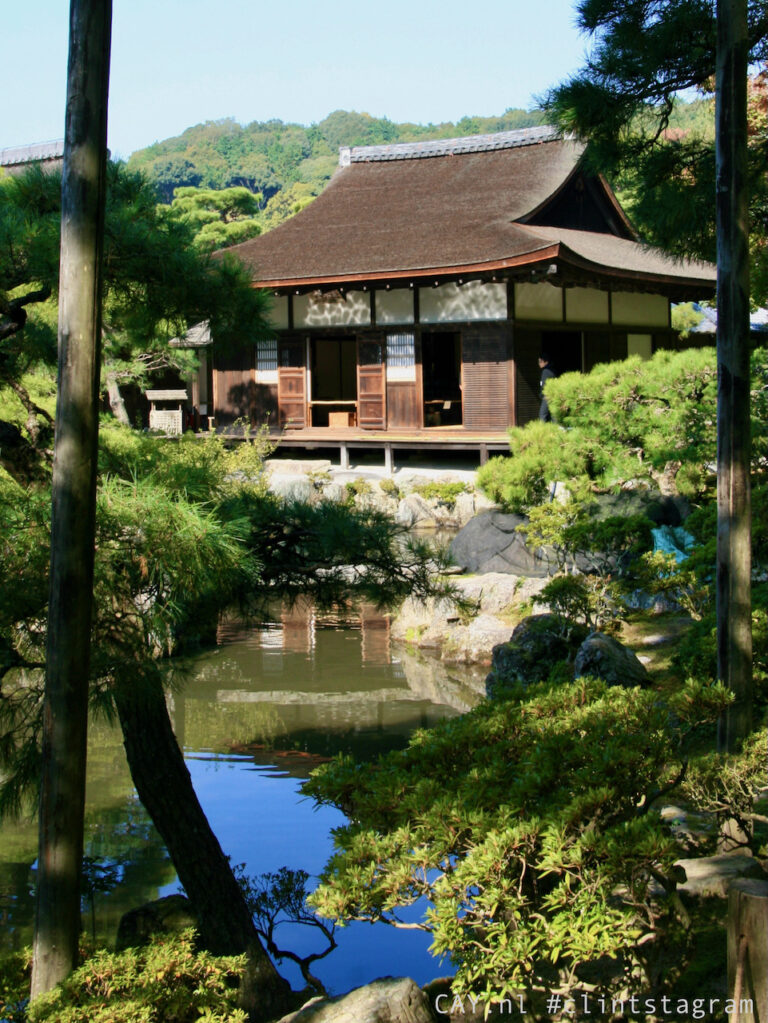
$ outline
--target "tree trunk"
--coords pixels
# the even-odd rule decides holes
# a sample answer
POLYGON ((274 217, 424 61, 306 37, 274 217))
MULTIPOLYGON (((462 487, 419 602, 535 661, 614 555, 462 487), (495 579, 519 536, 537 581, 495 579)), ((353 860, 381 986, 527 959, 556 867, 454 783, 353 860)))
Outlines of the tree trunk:
POLYGON ((718 455, 717 628, 718 676, 734 694, 735 700, 720 722, 719 743, 722 750, 734 751, 751 729, 752 671, 751 600, 750 415, 748 211, 747 179, 747 0, 717 0, 718 35, 716 101, 718 310, 717 350, 718 356, 718 455))
POLYGON ((107 392, 111 410, 118 422, 127 426, 131 425, 127 412, 124 400, 120 391, 120 387, 112 375, 107 375, 107 392))
POLYGON ((59 309, 59 368, 52 495, 53 499, 46 683, 43 716, 42 765, 34 952, 31 992, 33 997, 50 989, 66 977, 76 964, 80 926, 80 879, 82 863, 90 640, 93 576, 101 314, 101 258, 103 243, 106 176, 107 101, 111 28, 111 0, 72 0, 63 176, 59 309))
POLYGON ((40 447, 41 429, 38 419, 40 417, 46 420, 49 428, 54 422, 47 412, 32 401, 26 388, 19 381, 3 377, 2 383, 12 389, 27 412, 27 418, 25 424, 31 443, 36 449, 40 447))
POLYGON ((241 889, 200 805, 173 731, 160 680, 142 680, 131 686, 120 687, 114 694, 131 774, 139 796, 164 841, 185 891, 192 903, 199 921, 200 936, 206 948, 217 954, 248 954, 249 966, 243 993, 243 1007, 249 1010, 253 1020, 270 1019, 281 1015, 289 1008, 290 988, 286 981, 280 977, 261 945, 241 889))

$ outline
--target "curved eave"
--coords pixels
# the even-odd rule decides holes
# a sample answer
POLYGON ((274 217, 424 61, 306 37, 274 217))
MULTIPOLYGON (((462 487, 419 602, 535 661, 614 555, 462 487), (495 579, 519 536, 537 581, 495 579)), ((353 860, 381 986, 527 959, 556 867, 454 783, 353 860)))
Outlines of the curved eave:
POLYGON ((462 264, 402 269, 387 269, 354 273, 297 278, 261 279, 254 281, 254 287, 281 292, 319 290, 345 286, 383 284, 400 284, 433 279, 442 282, 459 276, 474 275, 483 276, 497 274, 507 277, 514 276, 514 270, 534 269, 542 263, 557 262, 556 276, 549 275, 552 283, 583 284, 589 282, 607 287, 618 285, 631 290, 663 291, 681 299, 715 293, 715 280, 706 277, 686 276, 610 266, 587 259, 562 242, 555 242, 534 251, 503 259, 462 264))
POLYGON ((563 264, 581 273, 611 282, 616 281, 631 286, 628 290, 637 290, 638 282, 647 285, 649 291, 654 288, 700 296, 706 293, 714 294, 716 290, 716 280, 706 277, 684 276, 672 273, 666 274, 657 272, 610 266, 592 261, 577 253, 565 243, 559 243, 558 257, 563 264))
POLYGON ((533 266, 541 262, 557 258, 561 247, 557 242, 533 252, 505 259, 456 265, 370 271, 352 274, 332 275, 304 278, 266 279, 253 281, 254 287, 274 290, 283 289, 308 289, 360 283, 394 281, 406 281, 439 277, 451 277, 463 274, 479 274, 499 272, 529 265, 533 266))

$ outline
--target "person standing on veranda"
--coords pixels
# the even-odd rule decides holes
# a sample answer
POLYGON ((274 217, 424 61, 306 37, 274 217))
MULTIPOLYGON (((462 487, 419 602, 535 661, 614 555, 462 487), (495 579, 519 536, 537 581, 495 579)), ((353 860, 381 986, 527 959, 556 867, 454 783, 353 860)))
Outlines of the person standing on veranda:
POLYGON ((547 422, 551 421, 551 415, 546 397, 544 392, 546 383, 556 375, 552 367, 550 356, 546 353, 542 352, 538 360, 538 364, 541 372, 540 379, 540 396, 541 400, 539 412, 539 420, 547 422))

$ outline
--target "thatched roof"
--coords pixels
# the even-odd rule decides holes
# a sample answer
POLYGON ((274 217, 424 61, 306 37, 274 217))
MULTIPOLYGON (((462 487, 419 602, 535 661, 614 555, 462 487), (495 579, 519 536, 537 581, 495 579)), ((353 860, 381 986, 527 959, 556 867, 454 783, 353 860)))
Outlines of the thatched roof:
POLYGON ((341 166, 323 193, 299 214, 273 230, 230 249, 251 269, 255 282, 266 287, 306 289, 344 283, 411 280, 485 274, 518 275, 542 264, 552 272, 586 282, 617 277, 619 286, 711 292, 715 269, 708 264, 675 261, 636 242, 631 228, 605 180, 586 174, 582 167, 583 143, 557 136, 549 127, 490 135, 387 146, 358 147, 341 151, 341 166))

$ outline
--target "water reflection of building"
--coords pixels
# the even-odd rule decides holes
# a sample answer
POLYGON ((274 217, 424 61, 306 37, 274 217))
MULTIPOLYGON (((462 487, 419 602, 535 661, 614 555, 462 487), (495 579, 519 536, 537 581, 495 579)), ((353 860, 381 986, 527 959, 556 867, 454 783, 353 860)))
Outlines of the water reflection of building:
POLYGON ((360 609, 360 614, 362 638, 362 661, 372 661, 376 663, 391 663, 390 626, 390 617, 384 614, 372 604, 363 604, 360 609))
POLYGON ((183 698, 173 697, 173 718, 179 739, 188 749, 241 750, 246 748, 299 749, 327 755, 340 749, 359 750, 368 755, 388 746, 400 745, 415 728, 431 726, 443 718, 466 711, 478 701, 483 681, 469 669, 449 666, 390 647, 389 619, 371 604, 357 609, 353 617, 341 612, 321 612, 304 601, 276 611, 271 625, 255 626, 229 620, 219 630, 219 648, 197 657, 183 698))
POLYGON ((360 629, 363 661, 375 664, 390 664, 390 615, 369 602, 361 603, 353 609, 319 611, 309 597, 300 597, 291 604, 284 604, 274 611, 275 622, 255 629, 253 625, 231 616, 222 619, 217 632, 218 644, 241 642, 263 649, 278 647, 287 652, 310 653, 315 647, 317 629, 330 628, 360 629))
POLYGON ((282 627, 283 649, 299 653, 308 653, 314 648, 315 634, 315 610, 313 602, 308 597, 299 597, 293 604, 284 606, 281 611, 280 619, 282 627))

